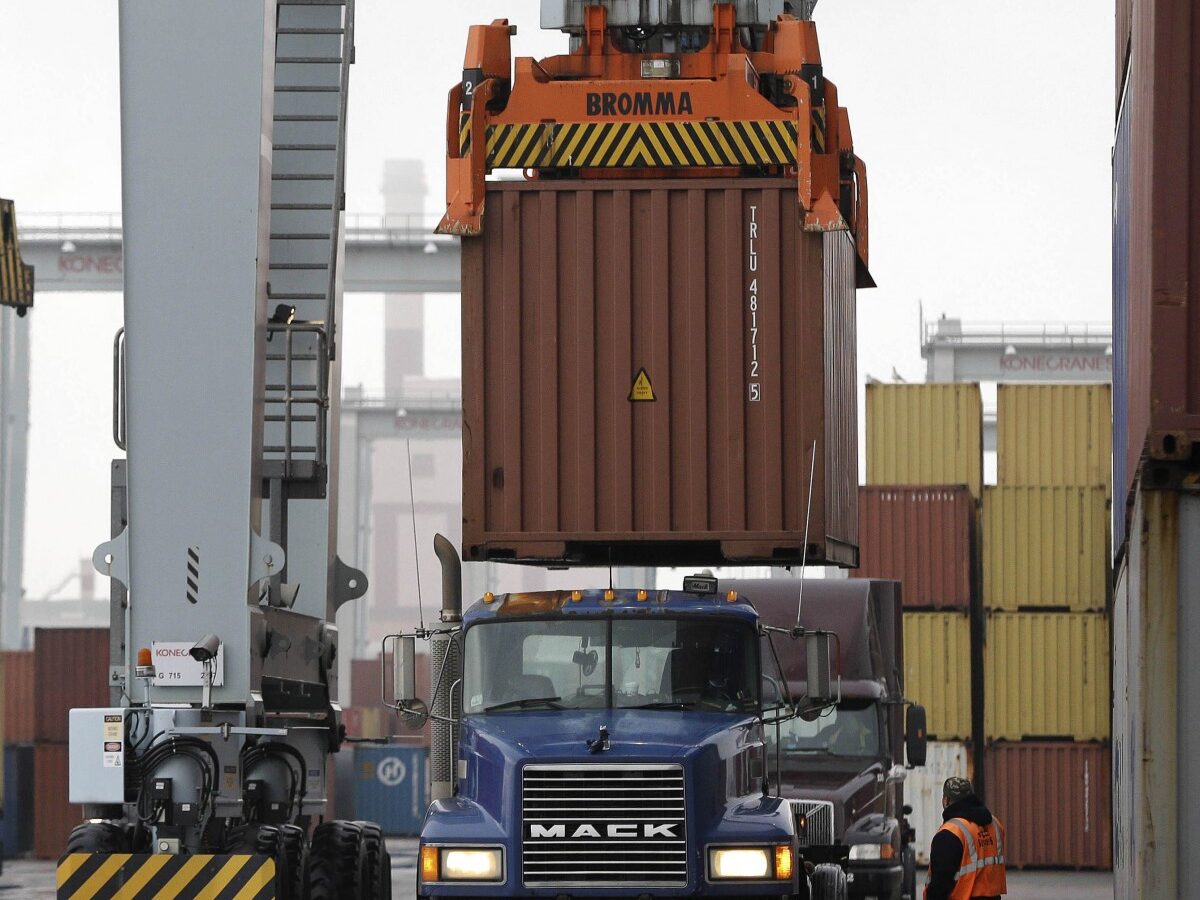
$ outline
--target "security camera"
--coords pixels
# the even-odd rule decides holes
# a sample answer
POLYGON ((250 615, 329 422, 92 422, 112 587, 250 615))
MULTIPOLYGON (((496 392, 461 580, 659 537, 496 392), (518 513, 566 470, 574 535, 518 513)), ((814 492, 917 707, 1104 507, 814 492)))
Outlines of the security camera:
POLYGON ((198 662, 205 663, 212 661, 216 656, 219 650, 221 642, 218 636, 210 634, 199 640, 189 651, 190 656, 198 662))

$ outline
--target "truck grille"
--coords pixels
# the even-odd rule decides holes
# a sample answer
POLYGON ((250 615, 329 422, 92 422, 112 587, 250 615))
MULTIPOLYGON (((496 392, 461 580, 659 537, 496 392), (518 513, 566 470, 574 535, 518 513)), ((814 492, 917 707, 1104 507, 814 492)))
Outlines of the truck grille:
POLYGON ((795 815, 804 817, 805 828, 797 828, 800 846, 828 846, 834 844, 834 828, 833 805, 831 801, 805 800, 794 799, 790 801, 795 815))
POLYGON ((679 886, 687 884, 687 853, 683 767, 671 764, 626 764, 548 765, 526 765, 522 777, 522 861, 523 883, 528 886, 557 885, 575 886, 636 885, 679 886))

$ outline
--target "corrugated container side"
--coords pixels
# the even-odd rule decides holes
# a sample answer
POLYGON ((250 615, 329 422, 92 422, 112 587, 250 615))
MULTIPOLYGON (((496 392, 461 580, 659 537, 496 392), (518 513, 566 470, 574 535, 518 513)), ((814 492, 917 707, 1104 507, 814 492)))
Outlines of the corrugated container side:
POLYGON ((951 777, 973 778, 970 746, 964 743, 932 741, 928 743, 926 766, 907 770, 904 787, 904 800, 914 811, 906 818, 915 831, 914 845, 918 864, 928 865, 930 842, 942 823, 942 790, 945 780, 951 777))
POLYGON ((997 484, 1004 486, 1105 486, 1106 495, 1111 495, 1112 429, 1112 387, 1107 384, 1075 385, 1001 385, 997 385, 997 484))
POLYGON ((1200 252, 1200 109, 1194 87, 1200 82, 1200 53, 1195 4, 1189 0, 1142 0, 1133 9, 1129 94, 1133 115, 1129 187, 1131 193, 1128 332, 1129 414, 1126 479, 1132 478, 1134 463, 1145 449, 1152 458, 1187 459, 1194 443, 1200 440, 1200 273, 1197 269, 1200 252))
POLYGON ((1193 614, 1180 609, 1180 584, 1194 569, 1194 561, 1185 566, 1187 555, 1195 556, 1195 548, 1186 548, 1181 530, 1185 508, 1191 516, 1195 499, 1174 491, 1136 491, 1128 551, 1118 584, 1124 628, 1115 632, 1116 716, 1124 709, 1124 717, 1115 718, 1114 775, 1116 782, 1116 897, 1121 898, 1188 896, 1184 870, 1196 862, 1178 856, 1191 851, 1184 835, 1186 821, 1194 815, 1195 796, 1184 793, 1190 762, 1185 742, 1194 734, 1195 723, 1181 720, 1188 710, 1179 693, 1190 665, 1188 639, 1182 620, 1193 614))
POLYGON ((1115 59, 1116 93, 1119 102, 1126 75, 1126 65, 1128 58, 1131 40, 1131 33, 1133 0, 1116 0, 1115 59))
POLYGON ((968 740, 971 736, 971 679, 969 618, 967 614, 932 612, 922 613, 906 612, 903 616, 904 646, 904 679, 905 697, 925 706, 928 715, 927 730, 930 737, 942 740, 968 740))
POLYGON ((986 608, 1013 610, 1029 607, 1059 607, 1077 611, 1106 610, 1109 590, 1108 508, 1104 488, 1040 487, 987 487, 983 496, 983 603, 986 608))
POLYGON ((28 744, 4 746, 4 796, 3 819, 0 823, 0 833, 3 844, 3 859, 13 859, 31 852, 33 839, 34 787, 34 748, 28 744))
POLYGON ((463 242, 464 558, 671 564, 798 560, 802 557, 813 460, 809 559, 853 566, 857 559, 857 458, 853 252, 846 234, 827 236, 803 232, 793 181, 737 178, 728 180, 554 181, 492 183, 482 237, 463 242))
POLYGON ((978 384, 867 384, 866 392, 867 483, 873 485, 967 485, 977 499, 981 494, 983 477, 982 448, 982 403, 978 384))
POLYGON ((359 746, 354 749, 354 818, 377 822, 387 836, 410 836, 419 834, 428 805, 428 752, 425 748, 396 746, 380 747, 359 746))
POLYGON ((65 742, 69 739, 68 712, 71 708, 108 707, 109 630, 99 628, 40 628, 35 631, 34 653, 35 737, 36 741, 65 742))
POLYGON ((860 563, 855 577, 894 579, 902 582, 902 597, 906 608, 968 609, 972 594, 972 544, 976 505, 967 487, 919 487, 873 486, 859 488, 860 533, 860 563))
POLYGON ((995 743, 988 748, 985 764, 989 787, 988 806, 1006 827, 1005 858, 1010 867, 1036 866, 1093 869, 1110 869, 1112 863, 1111 754, 1109 747, 1096 743, 995 743))
POLYGON ((1059 738, 1083 741, 1106 740, 1110 737, 1110 668, 1108 618, 1100 613, 991 612, 987 619, 987 642, 985 648, 985 732, 988 740, 1018 740, 1032 738, 1059 738))
POLYGON ((34 816, 33 853, 36 859, 55 860, 63 854, 70 831, 82 821, 82 807, 70 804, 68 798, 68 745, 56 743, 38 743, 34 750, 34 816))
POLYGON ((4 699, 4 742, 8 744, 31 743, 35 738, 35 726, 34 655, 32 651, 3 651, 4 699))
POLYGON ((1118 554, 1125 541, 1125 529, 1130 499, 1131 468, 1137 464, 1139 458, 1129 456, 1129 307, 1131 199, 1130 201, 1132 104, 1130 95, 1126 92, 1122 97, 1118 117, 1114 152, 1112 277, 1113 283, 1112 314, 1113 344, 1113 479, 1114 491, 1113 514, 1113 552, 1118 554))

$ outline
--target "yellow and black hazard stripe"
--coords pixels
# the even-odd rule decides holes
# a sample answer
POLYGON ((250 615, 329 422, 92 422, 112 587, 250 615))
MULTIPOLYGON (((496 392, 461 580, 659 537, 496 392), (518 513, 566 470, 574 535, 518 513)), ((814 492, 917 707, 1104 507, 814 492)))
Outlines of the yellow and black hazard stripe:
POLYGON ((276 867, 273 857, 252 855, 153 855, 118 853, 69 854, 60 860, 57 869, 57 900, 150 900, 154 898, 178 898, 182 900, 269 900, 276 897, 276 867))
POLYGON ((488 168, 564 168, 717 167, 795 164, 797 157, 797 124, 788 120, 737 120, 729 121, 683 121, 553 124, 501 124, 487 127, 488 168))
POLYGON ((469 152, 471 147, 471 133, 470 128, 471 114, 467 112, 461 112, 459 122, 459 153, 460 157, 466 156, 469 152))
POLYGON ((15 209, 12 201, 0 199, 0 306, 10 306, 22 309, 32 306, 34 285, 33 267, 22 262, 17 235, 15 209))
POLYGON ((826 133, 827 129, 826 120, 826 111, 824 106, 814 106, 812 110, 812 125, 811 134, 813 147, 816 153, 826 153, 826 133))

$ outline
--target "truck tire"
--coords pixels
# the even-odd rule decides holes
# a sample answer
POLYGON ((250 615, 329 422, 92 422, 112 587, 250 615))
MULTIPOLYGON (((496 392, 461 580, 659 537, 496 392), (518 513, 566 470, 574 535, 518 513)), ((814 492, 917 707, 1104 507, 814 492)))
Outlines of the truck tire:
POLYGON ((363 860, 363 838, 362 829, 352 821, 333 820, 318 825, 313 834, 310 846, 307 870, 308 900, 355 900, 364 895, 362 882, 363 860))
POLYGON ((916 867, 915 848, 910 844, 903 849, 902 861, 903 871, 901 894, 902 900, 917 900, 916 885, 916 867))
POLYGON ((838 865, 827 863, 817 865, 810 876, 812 888, 811 894, 812 900, 847 900, 847 884, 845 872, 838 865))
POLYGON ((126 831, 120 826, 111 822, 87 822, 76 826, 71 832, 67 840, 66 854, 81 853, 120 853, 129 851, 129 841, 126 831))
POLYGON ((278 844, 275 858, 279 872, 277 882, 279 889, 279 900, 302 900, 304 893, 304 883, 308 849, 305 831, 298 826, 286 824, 278 827, 278 844))
POLYGON ((363 900, 386 900, 390 895, 391 880, 390 861, 387 855, 381 830, 378 824, 366 821, 357 821, 353 823, 361 828, 363 836, 363 872, 362 876, 363 892, 363 900))

